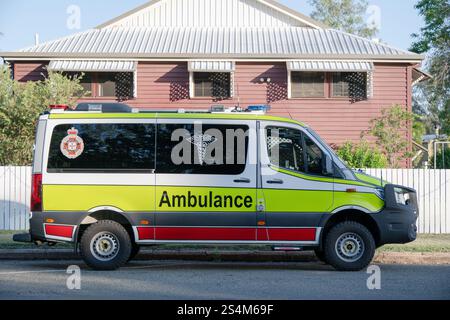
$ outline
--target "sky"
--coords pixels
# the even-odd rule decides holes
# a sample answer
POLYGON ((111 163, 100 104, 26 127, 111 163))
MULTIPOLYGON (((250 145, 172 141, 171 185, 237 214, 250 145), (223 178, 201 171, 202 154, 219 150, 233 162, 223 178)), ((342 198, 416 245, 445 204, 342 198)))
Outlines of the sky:
MULTIPOLYGON (((0 0, 0 51, 12 51, 34 45, 35 33, 39 34, 40 42, 48 41, 89 29, 140 5, 148 1, 145 0, 19 0, 0 0), (74 5, 80 9, 80 25, 68 23, 68 19, 73 12, 74 5)), ((367 15, 368 19, 374 18, 379 25, 380 31, 378 37, 385 43, 401 49, 408 49, 412 42, 411 33, 418 33, 424 23, 414 6, 417 0, 368 0, 372 10, 367 15)), ((309 15, 312 9, 306 0, 280 0, 280 2, 304 14, 309 15)))

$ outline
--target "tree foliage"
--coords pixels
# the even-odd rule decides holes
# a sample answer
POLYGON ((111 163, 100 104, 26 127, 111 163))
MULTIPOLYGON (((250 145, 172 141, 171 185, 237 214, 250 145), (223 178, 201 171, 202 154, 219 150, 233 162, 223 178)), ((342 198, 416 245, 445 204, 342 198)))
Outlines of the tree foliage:
POLYGON ((442 132, 450 135, 450 2, 445 0, 420 0, 415 7, 424 18, 425 22, 425 26, 421 29, 420 34, 412 34, 416 41, 412 45, 411 50, 418 53, 427 53, 427 58, 426 69, 434 78, 417 86, 415 90, 414 103, 414 110, 421 113, 426 119, 430 132, 436 124, 443 128, 442 132))
MULTIPOLYGON (((434 169, 450 169, 450 147, 445 145, 444 145, 443 149, 440 149, 436 154, 436 168, 434 169)), ((434 168, 434 156, 433 154, 430 160, 430 164, 431 168, 434 168)))
POLYGON ((47 109, 50 104, 66 104, 70 106, 74 106, 77 100, 84 94, 79 77, 68 78, 59 73, 49 72, 48 76, 44 81, 20 83, 12 79, 10 73, 10 69, 8 65, 2 65, 0 68, 0 165, 30 165, 32 157, 32 150, 34 139, 36 122, 40 114, 47 109))
POLYGON ((367 141, 364 140, 358 144, 351 142, 347 142, 343 144, 339 149, 338 147, 337 153, 341 159, 345 161, 351 168, 386 168, 388 163, 386 156, 379 150, 371 146, 367 141))
POLYGON ((309 3, 313 6, 313 11, 310 17, 322 22, 332 28, 364 37, 368 38, 372 38, 378 33, 378 29, 374 26, 368 26, 365 20, 365 16, 368 6, 367 0, 309 0, 309 3))
POLYGON ((380 117, 372 119, 370 123, 371 127, 368 131, 363 132, 362 136, 369 135, 375 137, 378 146, 386 157, 388 161, 388 165, 392 168, 398 168, 401 161, 411 156, 411 153, 409 149, 410 143, 405 133, 415 118, 414 114, 408 111, 402 105, 394 105, 387 109, 383 109, 380 117))

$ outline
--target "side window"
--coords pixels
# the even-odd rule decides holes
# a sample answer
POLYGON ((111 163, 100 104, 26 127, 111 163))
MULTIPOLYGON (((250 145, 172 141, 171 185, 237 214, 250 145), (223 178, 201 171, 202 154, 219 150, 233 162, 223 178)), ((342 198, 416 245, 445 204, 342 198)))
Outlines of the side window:
POLYGON ((281 168, 302 172, 305 172, 304 156, 301 131, 289 128, 273 127, 269 127, 267 130, 267 138, 268 152, 271 163, 281 168))
POLYGON ((248 133, 249 127, 242 125, 213 125, 209 124, 205 125, 183 124, 158 124, 157 145, 157 154, 156 173, 167 174, 200 174, 223 175, 238 175, 244 172, 246 166, 248 145, 248 133))
POLYGON ((299 130, 281 127, 268 127, 266 130, 266 137, 269 157, 271 164, 286 169, 313 175, 323 175, 323 164, 324 158, 322 150, 306 135, 299 130))
POLYGON ((142 172, 146 173, 153 172, 155 165, 155 124, 65 124, 54 127, 50 146, 48 163, 47 168, 48 172, 142 172))

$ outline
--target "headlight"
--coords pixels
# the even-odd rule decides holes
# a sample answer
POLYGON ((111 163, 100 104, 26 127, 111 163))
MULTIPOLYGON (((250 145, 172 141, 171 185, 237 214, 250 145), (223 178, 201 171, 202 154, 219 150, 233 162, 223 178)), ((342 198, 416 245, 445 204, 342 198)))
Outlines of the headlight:
POLYGON ((396 188, 394 189, 396 201, 398 204, 407 205, 410 199, 409 192, 404 192, 406 191, 400 188, 396 188))

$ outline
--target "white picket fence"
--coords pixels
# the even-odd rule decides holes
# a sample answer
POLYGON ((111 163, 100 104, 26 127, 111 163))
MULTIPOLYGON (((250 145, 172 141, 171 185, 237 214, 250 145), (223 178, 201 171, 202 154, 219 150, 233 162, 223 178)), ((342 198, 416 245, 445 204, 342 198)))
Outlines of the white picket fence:
POLYGON ((418 223, 419 233, 428 233, 435 234, 450 233, 450 170, 413 169, 366 169, 366 173, 383 179, 388 182, 413 188, 417 190, 419 206, 419 218, 418 223))
MULTIPOLYGON (((420 233, 450 233, 450 170, 401 169, 366 169, 366 173, 383 179, 392 183, 412 187, 418 191, 420 217, 418 223, 420 233)), ((0 230, 23 230, 28 229, 28 218, 31 183, 31 167, 0 167, 0 230)))
POLYGON ((25 230, 29 228, 28 220, 30 209, 31 176, 31 167, 0 167, 0 230, 25 230))

